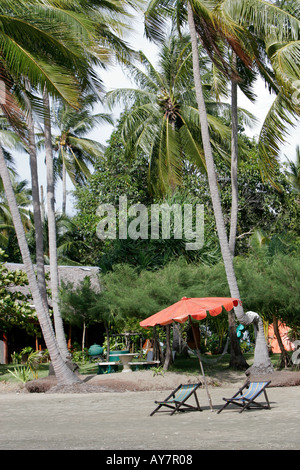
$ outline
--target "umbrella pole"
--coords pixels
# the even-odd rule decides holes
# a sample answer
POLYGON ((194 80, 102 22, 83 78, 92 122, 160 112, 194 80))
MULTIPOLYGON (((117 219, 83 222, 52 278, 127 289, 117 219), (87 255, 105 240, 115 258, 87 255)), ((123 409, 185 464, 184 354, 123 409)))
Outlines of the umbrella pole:
POLYGON ((189 321, 192 329, 194 341, 196 346, 196 350, 197 356, 199 360, 201 370, 204 381, 205 386, 208 398, 209 404, 211 411, 213 411, 212 401, 211 398, 208 388, 205 375, 203 366, 200 353, 198 346, 193 324, 191 318, 191 316, 189 316, 189 321))

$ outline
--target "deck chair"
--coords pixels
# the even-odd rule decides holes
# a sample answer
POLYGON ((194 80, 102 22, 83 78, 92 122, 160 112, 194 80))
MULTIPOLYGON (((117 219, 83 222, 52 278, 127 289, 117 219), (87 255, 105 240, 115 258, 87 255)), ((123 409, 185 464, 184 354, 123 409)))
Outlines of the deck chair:
POLYGON ((270 406, 266 391, 266 387, 270 384, 271 380, 267 382, 248 382, 244 384, 232 398, 223 398, 226 402, 224 406, 219 410, 218 410, 217 414, 221 412, 224 408, 228 406, 230 403, 241 407, 240 413, 246 409, 255 408, 259 408, 270 409, 270 406), (266 404, 267 405, 263 405, 255 400, 263 393, 264 393, 266 404))
POLYGON ((197 384, 193 384, 179 385, 165 400, 161 401, 154 401, 158 405, 150 415, 151 416, 158 412, 169 411, 167 410, 159 410, 162 407, 166 407, 172 410, 170 414, 173 415, 177 411, 203 411, 200 407, 196 391, 201 384, 201 382, 197 384), (196 406, 189 405, 186 402, 193 394, 196 402, 196 406))

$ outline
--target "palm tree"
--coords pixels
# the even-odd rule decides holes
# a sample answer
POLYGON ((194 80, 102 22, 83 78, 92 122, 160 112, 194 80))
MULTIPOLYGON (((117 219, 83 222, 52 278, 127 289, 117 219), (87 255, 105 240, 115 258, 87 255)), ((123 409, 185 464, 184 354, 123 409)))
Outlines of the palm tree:
MULTIPOLYGON (((197 102, 201 127, 201 133, 206 165, 209 187, 215 216, 218 235, 226 274, 231 296, 240 298, 239 290, 235 274, 232 255, 229 246, 219 194, 212 149, 210 141, 210 135, 201 77, 198 53, 198 43, 194 15, 200 20, 201 29, 197 31, 202 34, 201 38, 205 44, 209 41, 207 48, 215 47, 216 43, 215 31, 224 27, 221 23, 217 23, 217 18, 213 16, 212 11, 207 7, 205 2, 189 2, 187 4, 187 9, 188 25, 191 38, 193 62, 193 71, 197 102), (216 23, 219 25, 216 29, 216 23)), ((268 354, 266 342, 264 336, 263 323, 259 315, 254 312, 247 312, 246 314, 240 305, 235 311, 238 321, 244 325, 248 325, 253 322, 257 326, 258 330, 255 352, 254 364, 251 370, 257 370, 272 371, 272 366, 268 354)), ((161 16, 167 12, 170 12, 171 2, 159 9, 157 1, 152 1, 146 13, 146 22, 150 21, 150 31, 148 27, 148 34, 153 32, 153 26, 157 27, 162 25, 161 16)), ((181 13, 180 20, 184 22, 186 10, 181 6, 180 10, 174 10, 181 13)), ((233 49, 237 47, 237 43, 233 41, 232 44, 233 49)), ((222 56, 218 52, 218 59, 222 60, 222 56)), ((223 62, 224 69, 228 65, 223 62)), ((176 4, 175 8, 180 6, 176 4)), ((234 23, 231 28, 234 29, 234 23)))
MULTIPOLYGON (((285 24, 295 23, 295 18, 299 13, 299 9, 288 8, 289 12, 294 18, 288 16, 278 7, 259 0, 255 2, 241 1, 237 6, 237 2, 229 0, 220 1, 215 4, 215 11, 220 19, 228 21, 226 14, 230 16, 236 6, 238 13, 230 17, 242 26, 242 35, 237 35, 238 42, 243 52, 242 56, 238 51, 232 50, 232 61, 233 69, 237 69, 237 55, 241 58, 240 65, 249 69, 247 73, 250 78, 256 68, 269 86, 277 95, 262 127, 259 139, 259 162, 263 179, 269 180, 274 186, 278 188, 274 177, 280 153, 280 144, 284 142, 286 131, 286 126, 293 124, 292 119, 300 110, 298 102, 298 109, 280 85, 282 78, 274 66, 277 62, 272 54, 282 47, 281 43, 284 35, 284 49, 289 49, 291 45, 294 53, 296 43, 291 43, 291 35, 279 33, 275 42, 274 34, 274 19, 278 25, 278 20, 284 20, 285 24), (271 24, 261 23, 261 18, 271 18, 271 24), (268 61, 272 64, 275 71, 275 75, 269 68, 268 61), (243 56, 253 61, 247 61, 243 61, 243 56), (241 10, 242 5, 244 17, 240 16, 241 10), (273 32, 265 34, 268 29, 273 32), (249 11, 255 10, 255 15, 249 11), (265 48, 261 46, 263 40, 265 48), (243 41, 246 36, 248 41, 243 41)), ((235 245, 238 207, 238 189, 237 166, 238 149, 237 144, 237 90, 238 84, 245 92, 243 80, 236 80, 233 76, 231 80, 232 86, 231 100, 232 106, 232 146, 231 169, 232 205, 230 226, 229 247, 233 257, 235 245)), ((234 320, 229 313, 229 324, 234 320)), ((231 45, 226 32, 225 40, 231 45)), ((287 2, 290 6, 296 2, 287 2)), ((296 55, 294 59, 299 61, 296 55)), ((299 26, 297 26, 298 32, 299 37, 299 26)), ((290 69, 288 65, 285 69, 290 69)), ((286 1, 284 5, 286 9, 286 1)))
POLYGON ((294 118, 299 119, 300 109, 300 102, 293 99, 294 94, 298 95, 298 86, 300 75, 300 46, 299 42, 300 30, 300 15, 299 2, 292 0, 280 2, 274 2, 262 0, 223 0, 222 5, 222 12, 236 22, 241 27, 251 29, 252 33, 260 40, 267 65, 263 70, 257 61, 257 65, 262 75, 267 81, 271 90, 277 95, 267 115, 259 136, 259 148, 261 171, 263 177, 276 184, 273 180, 273 170, 276 166, 280 153, 280 148, 286 137, 288 127, 293 126, 294 118))
MULTIPOLYGON (((195 86, 198 106, 200 117, 202 138, 206 160, 207 171, 208 179, 216 223, 219 240, 226 273, 231 295, 233 297, 240 298, 239 290, 235 274, 232 255, 229 247, 219 194, 216 175, 214 165, 214 161, 209 138, 209 131, 206 113, 205 102, 203 96, 201 78, 197 50, 197 37, 192 6, 188 2, 188 20, 193 50, 193 65, 195 86)), ((253 313, 244 313, 243 308, 236 308, 235 311, 238 319, 241 324, 246 325, 251 324, 254 320, 258 323, 261 320, 261 327, 263 327, 262 321, 258 315, 253 313)), ((263 338, 265 344, 264 336, 257 335, 257 346, 259 338, 263 338)), ((267 369, 271 368, 271 363, 268 359, 267 369)), ((259 328, 260 335, 264 334, 263 329, 259 328)))
MULTIPOLYGON (((200 125, 193 85, 188 79, 192 70, 192 55, 188 36, 179 38, 175 35, 171 35, 166 42, 162 44, 158 66, 154 66, 141 51, 140 54, 141 60, 144 70, 132 64, 127 64, 128 70, 138 88, 117 89, 107 94, 107 102, 111 106, 122 99, 127 109, 122 124, 122 134, 127 155, 131 156, 133 152, 139 151, 148 156, 149 174, 149 183, 154 193, 163 194, 169 191, 173 191, 180 182, 184 167, 188 163, 194 165, 201 171, 205 172, 205 163, 202 144, 199 140, 199 133, 200 125)), ((211 143, 215 152, 222 157, 230 158, 224 145, 230 136, 230 130, 219 117, 218 103, 214 99, 212 94, 211 73, 207 65, 207 58, 201 57, 202 75, 204 77, 206 98, 209 102, 211 113, 207 116, 211 132, 211 143)), ((220 110, 224 105, 220 104, 220 110)))
MULTIPOLYGON (((10 96, 8 91, 14 86, 14 95, 20 97, 20 84, 24 83, 23 87, 28 93, 28 82, 32 88, 38 88, 40 84, 46 86, 55 94, 63 93, 66 99, 73 101, 76 96, 74 89, 74 84, 70 82, 66 67, 61 64, 63 59, 66 64, 70 64, 70 54, 67 47, 61 41, 61 37, 55 38, 57 34, 54 28, 51 36, 48 31, 49 21, 49 8, 40 9, 38 21, 34 14, 36 10, 20 3, 12 6, 12 2, 4 1, 1 5, 3 31, 2 40, 2 58, 6 68, 5 73, 6 95, 10 96), (49 63, 56 56, 56 65, 49 68, 49 63), (26 21, 22 20, 26 11, 26 21), (43 57, 48 57, 47 62, 43 57), (58 58, 60 66, 57 62, 58 58)), ((28 105, 28 97, 25 92, 25 107, 27 104, 28 146, 30 157, 32 180, 34 213, 37 241, 38 278, 45 309, 47 309, 46 292, 43 267, 43 250, 40 246, 42 238, 39 208, 36 157, 34 142, 34 133, 31 109, 28 105)), ((11 119, 11 110, 13 101, 12 98, 8 104, 6 99, 2 108, 9 116, 11 123, 15 124, 15 120, 11 119)), ((26 135, 23 131, 22 136, 26 145, 26 135)), ((15 126, 20 135, 20 125, 15 126)), ((18 125, 22 118, 22 114, 18 119, 18 125)))
MULTIPOLYGON (((35 234, 35 247, 37 271, 37 279, 46 312, 48 309, 48 300, 44 266, 43 257, 43 235, 42 222, 40 198, 39 194, 38 171, 37 153, 35 141, 35 129, 32 108, 30 100, 25 92, 24 97, 27 109, 26 121, 28 132, 28 146, 29 160, 30 164, 33 207, 35 234)), ((26 88, 30 91, 30 84, 26 80, 26 88)))
MULTIPOLYGON (((14 261, 15 260, 10 258, 12 248, 14 250, 15 231, 11 214, 8 204, 2 180, 0 180, 0 240, 1 246, 8 254, 10 261, 14 261)), ((32 203, 31 191, 28 187, 28 182, 25 180, 17 180, 16 174, 10 171, 12 183, 24 230, 28 233, 32 227, 32 220, 30 207, 32 203)), ((15 253, 17 257, 17 259, 19 254, 15 253)))
MULTIPOLYGON (((105 47, 99 47, 99 42, 114 47, 115 55, 128 53, 126 46, 114 33, 115 28, 119 33, 122 28, 112 17, 105 16, 105 11, 113 12, 117 18, 120 13, 126 14, 122 4, 118 6, 108 2, 103 7, 103 11, 99 11, 99 2, 84 2, 80 5, 63 4, 59 10, 59 14, 66 18, 71 29, 71 34, 70 38, 75 48, 71 50, 71 56, 68 65, 70 71, 74 73, 80 85, 81 92, 86 92, 90 90, 94 92, 103 89, 93 69, 96 64, 103 67, 112 53, 105 47), (101 40, 96 36, 101 32, 101 40)), ((62 354, 68 359, 67 345, 63 329, 63 324, 59 308, 59 295, 57 249, 55 219, 54 163, 52 142, 51 113, 49 93, 45 85, 43 89, 44 125, 47 177, 47 198, 49 241, 50 271, 54 317, 57 325, 56 333, 62 354)), ((56 12, 56 1, 50 2, 53 6, 56 12)), ((62 66, 66 58, 62 56, 60 63, 62 66)), ((71 104, 74 108, 78 107, 74 100, 71 104)))
POLYGON ((90 166, 93 166, 103 155, 104 146, 97 141, 84 137, 88 133, 92 131, 95 126, 103 122, 112 124, 112 120, 110 116, 102 113, 94 114, 91 113, 92 107, 95 101, 95 95, 89 95, 82 100, 82 104, 78 112, 63 103, 59 103, 53 110, 53 127, 55 134, 53 138, 56 155, 54 162, 55 173, 62 179, 63 185, 63 194, 62 213, 66 214, 66 175, 67 173, 73 185, 83 185, 90 175, 90 166))
MULTIPOLYGON (((116 27, 117 21, 112 16, 108 17, 102 12, 108 11, 116 16, 121 14, 125 11, 122 5, 116 5, 106 2, 101 13, 96 10, 94 5, 98 6, 98 2, 86 2, 86 12, 82 8, 83 2, 79 5, 62 4, 62 9, 57 8, 57 2, 48 2, 46 9, 43 1, 36 0, 29 5, 25 2, 19 2, 15 6, 10 0, 3 2, 3 9, 7 16, 13 16, 13 20, 8 18, 8 22, 14 22, 19 28, 23 26, 27 34, 24 35, 25 45, 24 64, 26 53, 32 60, 32 67, 28 70, 29 62, 25 64, 26 74, 21 66, 22 74, 14 69, 14 79, 19 80, 26 75, 32 88, 44 92, 45 118, 47 156, 49 172, 48 201, 48 211, 53 210, 54 194, 52 189, 51 174, 52 157, 50 147, 51 130, 47 116, 49 110, 47 101, 49 92, 55 96, 62 97, 73 106, 78 105, 77 97, 80 86, 88 87, 91 83, 99 89, 99 83, 91 65, 103 63, 111 53, 105 46, 115 41, 118 54, 126 52, 124 44, 111 30, 116 27), (104 48, 94 47, 99 31, 103 32, 103 40, 104 48), (51 21, 55 17, 57 21, 54 25, 68 25, 68 29, 56 28, 51 21), (26 22, 25 27, 20 18, 26 10, 26 22), (89 18, 87 21, 87 13, 89 13, 89 18), (32 28, 33 34, 29 35, 32 28), (48 28, 51 22, 51 29, 48 28), (46 24, 42 22, 46 19, 46 24)), ((56 281, 55 243, 52 239, 56 230, 52 226, 50 241, 53 255, 51 264, 53 265, 53 283, 56 281)), ((41 107, 35 98, 34 102, 37 111, 41 114, 41 107)), ((62 346, 61 351, 65 345, 65 341, 61 333, 62 346)), ((50 217, 53 222, 54 217, 50 217)))
POLYGON ((47 202, 48 224, 48 235, 50 266, 50 274, 53 311, 55 322, 55 330, 58 343, 62 357, 64 357, 66 361, 70 358, 70 354, 67 348, 67 342, 64 334, 63 321, 60 313, 59 304, 59 285, 58 272, 57 249, 55 213, 55 200, 54 177, 52 143, 50 109, 48 92, 44 88, 43 99, 45 109, 44 124, 45 145, 46 155, 47 183, 47 202))
MULTIPOLYGON (((108 93, 108 100, 110 104, 122 98, 127 106, 132 105, 126 114, 126 118, 123 124, 123 138, 130 156, 133 151, 133 146, 140 149, 144 154, 149 155, 150 183, 155 181, 156 185, 154 189, 158 189, 164 194, 169 188, 173 189, 179 183, 183 164, 188 160, 201 170, 205 169, 205 164, 202 144, 199 140, 200 127, 199 116, 193 85, 188 79, 192 72, 191 56, 191 49, 188 37, 178 39, 173 35, 163 44, 158 68, 154 67, 145 56, 141 54, 143 64, 146 69, 146 74, 138 68, 130 64, 129 69, 140 89, 132 89, 118 90, 108 93)), ((230 140, 230 130, 218 118, 218 108, 223 109, 224 103, 213 102, 212 96, 208 92, 212 89, 219 98, 220 90, 224 93, 224 82, 221 78, 217 68, 213 66, 212 73, 206 59, 201 54, 201 76, 205 78, 204 88, 205 98, 210 110, 215 110, 215 114, 208 114, 208 120, 210 128, 210 142, 216 154, 229 158, 230 146, 226 149, 225 142, 230 140)), ((236 348, 231 348, 233 365, 243 363, 247 367, 239 347, 233 315, 229 314, 232 345, 236 343, 236 348)), ((237 143, 237 125, 233 133, 237 143)), ((238 117, 238 109, 236 105, 234 116, 238 117)), ((236 157, 234 165, 237 165, 236 147, 234 147, 236 157)), ((237 216, 237 206, 235 212, 237 216)))
MULTIPOLYGON (((78 53, 72 55, 69 42, 68 47, 61 42, 61 30, 57 38, 55 27, 49 35, 49 10, 45 8, 40 10, 42 17, 38 18, 34 15, 30 16, 36 9, 30 10, 27 5, 19 3, 12 8, 12 2, 3 1, 0 7, 2 15, 1 20, 2 27, 1 34, 2 50, 1 75, 6 85, 5 98, 1 103, 1 107, 9 119, 11 125, 16 129, 26 145, 26 134, 23 123, 24 117, 14 98, 21 97, 19 84, 21 84, 23 79, 29 81, 32 88, 38 89, 40 85, 47 88, 56 95, 62 94, 66 99, 76 103, 76 97, 77 91, 74 87, 75 79, 70 79, 70 71, 67 72, 66 64, 72 69, 69 63, 78 61, 78 53), (28 15, 24 23, 24 9, 28 15), (47 62, 43 58, 47 56, 47 62), (48 64, 52 61, 52 67, 48 64)), ((16 211, 16 205, 11 193, 10 181, 4 181, 6 192, 15 226, 20 247, 29 280, 36 293, 35 303, 38 315, 44 325, 48 322, 49 332, 47 338, 51 342, 51 324, 44 305, 42 311, 41 306, 42 301, 40 290, 34 285, 36 280, 32 278, 32 268, 30 258, 28 258, 28 247, 18 223, 18 215, 16 211)), ((61 379, 65 376, 66 381, 70 381, 69 369, 65 367, 59 374, 61 379)), ((49 346, 49 352, 54 355, 53 365, 61 368, 56 360, 58 352, 49 346)), ((41 111, 36 99, 33 103, 37 111, 41 111)), ((3 176, 5 171, 3 158, 2 165, 3 176)), ((73 381, 78 381, 74 375, 73 381)))
POLYGON ((15 228, 21 253, 28 278, 29 285, 43 335, 53 364, 58 383, 71 384, 80 381, 66 365, 59 351, 57 343, 49 316, 45 310, 43 302, 37 282, 28 247, 24 230, 10 177, 6 164, 2 147, 0 147, 0 175, 2 179, 5 191, 15 228))
MULTIPOLYGON (((21 98, 21 84, 26 89, 24 81, 30 84, 31 89, 26 91, 31 100, 34 111, 45 118, 48 150, 51 146, 49 120, 48 93, 61 98, 74 107, 78 106, 78 94, 81 87, 98 86, 99 82, 92 66, 103 62, 110 54, 106 47, 115 40, 117 54, 129 51, 122 41, 113 33, 113 29, 120 31, 120 24, 116 28, 117 20, 113 18, 124 13, 124 6, 106 2, 102 12, 97 11, 98 2, 89 2, 77 4, 61 3, 66 9, 58 8, 57 2, 38 0, 29 3, 21 0, 17 4, 11 0, 3 0, 0 5, 1 27, 0 39, 1 43, 1 78, 6 87, 4 98, 1 94, 1 107, 9 119, 10 123, 22 138, 26 146, 26 130, 24 124, 24 115, 16 101, 16 97, 21 98), (102 41, 106 46, 102 49, 96 46, 98 31, 103 31, 102 41), (34 92, 44 93, 44 109, 34 92), (110 12, 110 18, 104 14, 104 10, 110 12), (86 5, 86 11, 81 8, 86 5)), ((19 216, 11 185, 6 171, 5 160, 1 157, 1 176, 6 179, 5 187, 30 285, 34 295, 37 312, 43 331, 48 327, 45 338, 51 357, 58 380, 70 383, 78 380, 66 366, 61 357, 42 298, 35 279, 27 244, 19 222, 19 216)), ((48 161, 52 157, 49 150, 48 161)), ((50 211, 53 206, 49 203, 50 211)))

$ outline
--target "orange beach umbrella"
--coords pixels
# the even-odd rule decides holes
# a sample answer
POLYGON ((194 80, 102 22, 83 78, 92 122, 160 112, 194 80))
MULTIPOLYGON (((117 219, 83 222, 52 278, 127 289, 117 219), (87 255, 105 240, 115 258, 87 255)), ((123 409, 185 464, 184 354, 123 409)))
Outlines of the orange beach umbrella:
POLYGON ((224 307, 228 312, 242 302, 238 299, 234 298, 217 297, 197 298, 192 298, 182 297, 181 300, 140 322, 140 326, 145 328, 154 326, 159 324, 162 325, 167 325, 175 321, 182 323, 186 321, 191 317, 196 320, 201 320, 207 317, 207 311, 212 316, 216 316, 222 312, 222 307, 224 307))
POLYGON ((201 359, 200 351, 199 351, 193 326, 191 319, 197 320, 201 320, 207 317, 207 311, 212 316, 217 316, 222 312, 223 306, 228 312, 241 303, 240 299, 234 298, 215 297, 199 298, 191 298, 183 297, 181 300, 157 313, 140 322, 140 326, 145 328, 152 327, 156 325, 167 325, 175 321, 183 324, 187 320, 189 320, 192 328, 196 346, 196 350, 200 365, 211 410, 213 409, 211 399, 206 382, 205 375, 201 359))

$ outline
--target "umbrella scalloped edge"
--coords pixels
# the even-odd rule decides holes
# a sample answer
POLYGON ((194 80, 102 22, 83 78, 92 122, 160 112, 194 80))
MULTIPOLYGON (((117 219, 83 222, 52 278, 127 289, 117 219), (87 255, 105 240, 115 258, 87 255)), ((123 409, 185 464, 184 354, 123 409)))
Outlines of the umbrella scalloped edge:
POLYGON ((140 326, 146 328, 157 325, 167 325, 175 321, 180 323, 184 323, 190 317, 196 320, 201 320, 207 317, 207 312, 212 316, 216 316, 223 312, 223 307, 228 311, 232 310, 235 307, 243 303, 237 298, 214 297, 200 298, 191 298, 183 297, 181 300, 157 313, 140 322, 140 326))

